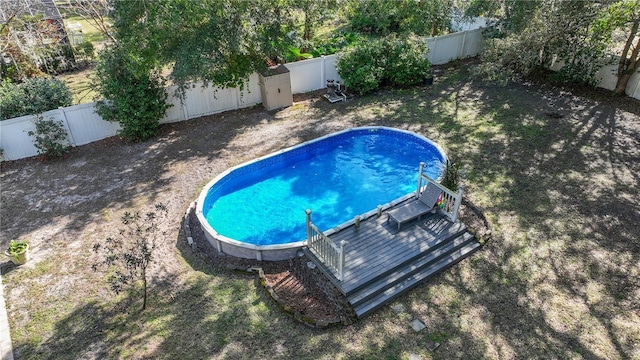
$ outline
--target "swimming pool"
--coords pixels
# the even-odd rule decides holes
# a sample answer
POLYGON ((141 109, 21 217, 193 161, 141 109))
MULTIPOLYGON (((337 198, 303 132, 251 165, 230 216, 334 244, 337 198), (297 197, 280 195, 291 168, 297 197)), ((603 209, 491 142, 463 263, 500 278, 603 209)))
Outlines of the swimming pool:
POLYGON ((364 127, 351 129, 328 135, 266 156, 230 169, 213 179, 203 190, 198 200, 196 212, 209 241, 221 251, 235 256, 265 260, 277 260, 294 257, 306 238, 305 209, 311 209, 314 223, 323 231, 350 221, 357 215, 364 214, 415 191, 419 162, 426 162, 425 173, 434 178, 438 178, 446 155, 436 144, 426 138, 411 132, 385 127, 364 127))

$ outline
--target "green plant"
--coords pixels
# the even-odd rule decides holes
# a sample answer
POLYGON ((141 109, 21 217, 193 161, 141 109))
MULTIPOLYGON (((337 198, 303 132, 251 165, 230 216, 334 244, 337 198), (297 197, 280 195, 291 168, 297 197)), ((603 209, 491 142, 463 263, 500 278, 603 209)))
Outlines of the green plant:
POLYGON ((28 135, 35 138, 34 140, 34 144, 42 160, 48 157, 60 157, 69 152, 71 148, 68 137, 68 134, 61 121, 57 121, 53 118, 46 119, 41 115, 37 115, 34 119, 35 131, 29 131, 28 135))
POLYGON ((421 82, 429 73, 431 64, 425 57, 428 50, 425 44, 416 37, 409 36, 399 37, 395 35, 391 35, 384 38, 358 42, 355 46, 340 55, 337 62, 338 73, 344 79, 345 85, 350 91, 363 95, 372 92, 384 83, 396 86, 414 85, 421 82))
POLYGON ((8 248, 7 251, 10 255, 16 255, 20 254, 24 252, 28 249, 28 243, 25 241, 21 241, 11 240, 8 248))
POLYGON ((159 127, 159 120, 163 118, 167 110, 171 105, 166 102, 168 96, 166 91, 164 78, 158 73, 149 69, 147 64, 141 62, 135 57, 116 47, 102 52, 96 68, 97 88, 102 96, 107 100, 98 101, 96 108, 97 113, 105 120, 120 123, 121 127, 120 133, 124 138, 134 141, 143 141, 155 136, 159 127))
MULTIPOLYGON (((126 289, 136 291, 137 284, 141 283, 143 301, 142 310, 146 310, 148 281, 147 276, 147 270, 152 261, 157 239, 160 235, 166 235, 158 228, 159 220, 156 212, 148 212, 144 218, 138 212, 132 213, 126 212, 121 216, 121 221, 126 227, 120 230, 117 237, 108 237, 103 244, 98 243, 93 245, 93 251, 105 257, 91 266, 95 272, 101 266, 106 267, 110 274, 107 279, 112 291, 119 293, 126 289)), ((156 211, 161 211, 165 217, 167 213, 166 206, 158 203, 155 207, 156 211)))
POLYGON ((320 57, 323 55, 330 55, 335 53, 349 46, 355 45, 362 37, 356 33, 352 32, 340 32, 334 34, 329 38, 325 40, 317 42, 314 46, 310 53, 315 57, 320 57))
POLYGON ((311 54, 304 52, 303 53, 301 49, 291 46, 290 45, 287 49, 286 54, 286 58, 288 62, 292 62, 297 61, 313 58, 315 56, 311 54))
POLYGON ((460 165, 452 162, 447 159, 443 167, 443 177, 441 181, 442 185, 453 191, 457 191, 458 190, 461 178, 460 169, 460 165))
POLYGON ((95 51, 95 49, 94 44, 88 41, 84 41, 84 42, 79 44, 75 47, 74 48, 74 54, 78 57, 84 59, 88 61, 92 61, 94 57, 95 51))
POLYGON ((30 78, 21 83, 14 83, 5 78, 0 85, 0 120, 41 113, 50 110, 72 105, 72 93, 65 83, 55 78, 30 78))
POLYGON ((428 49, 424 40, 415 36, 411 36, 400 38, 392 34, 383 40, 384 48, 386 51, 385 79, 394 86, 403 86, 414 85, 422 82, 425 77, 430 74, 431 63, 425 57, 428 52, 428 49))

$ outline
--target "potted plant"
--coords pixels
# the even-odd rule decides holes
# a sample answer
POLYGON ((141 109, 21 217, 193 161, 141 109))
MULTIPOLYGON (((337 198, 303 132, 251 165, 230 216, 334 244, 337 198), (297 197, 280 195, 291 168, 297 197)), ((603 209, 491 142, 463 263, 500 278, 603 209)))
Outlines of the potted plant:
POLYGON ((21 265, 25 263, 28 259, 28 255, 29 247, 28 243, 24 241, 11 240, 8 248, 5 252, 5 255, 9 257, 13 263, 17 265, 21 265))
POLYGON ((431 70, 429 70, 429 71, 425 77, 424 78, 424 84, 428 86, 429 86, 433 85, 434 77, 433 71, 431 70))

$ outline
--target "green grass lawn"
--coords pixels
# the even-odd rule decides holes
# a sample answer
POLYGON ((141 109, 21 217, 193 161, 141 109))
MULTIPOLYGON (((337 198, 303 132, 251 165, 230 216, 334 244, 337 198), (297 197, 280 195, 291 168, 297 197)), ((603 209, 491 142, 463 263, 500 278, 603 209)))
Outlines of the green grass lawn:
POLYGON ((94 74, 93 66, 88 68, 58 75, 56 77, 64 82, 69 88, 73 96, 73 105, 93 102, 98 94, 95 89, 92 83, 94 74))
POLYGON ((640 118, 637 112, 627 111, 556 89, 516 84, 501 88, 471 79, 467 64, 439 69, 434 86, 388 90, 334 105, 314 98, 273 114, 256 108, 220 114, 163 127, 163 133, 155 140, 142 143, 123 143, 112 140, 75 149, 65 161, 41 163, 26 159, 6 165, 2 173, 1 242, 6 243, 12 238, 30 240, 34 259, 19 268, 3 267, 3 279, 16 359, 138 358, 176 359, 408 359, 413 353, 429 359, 520 359, 524 358, 601 359, 640 359, 640 228, 640 118), (388 306, 352 325, 320 330, 308 328, 285 315, 267 300, 250 275, 228 270, 188 248, 180 227, 182 213, 208 181, 231 166, 310 139, 350 127, 367 125, 391 126, 417 132, 439 143, 453 160, 462 164, 467 199, 483 208, 494 229, 494 237, 482 250, 396 300, 407 310, 399 315, 388 306), (148 209, 159 200, 169 205, 170 221, 163 225, 170 235, 159 243, 151 274, 150 302, 146 311, 139 311, 138 295, 112 295, 104 281, 106 274, 91 271, 92 245, 115 233, 124 210, 148 209), (416 333, 408 326, 412 319, 420 319, 427 327, 416 333))

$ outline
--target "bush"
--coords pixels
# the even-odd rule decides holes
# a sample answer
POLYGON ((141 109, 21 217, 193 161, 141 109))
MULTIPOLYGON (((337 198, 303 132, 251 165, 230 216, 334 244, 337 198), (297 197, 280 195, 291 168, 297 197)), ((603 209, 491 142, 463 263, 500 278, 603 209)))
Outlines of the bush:
POLYGON ((429 50, 421 39, 414 37, 400 37, 393 35, 381 39, 362 41, 339 56, 337 64, 338 72, 343 79, 347 88, 351 91, 362 95, 373 91, 383 84, 388 84, 396 86, 408 86, 420 83, 429 73, 431 65, 425 56, 429 50))
POLYGON ((428 51, 425 41, 416 37, 398 38, 393 35, 384 39, 384 47, 386 54, 385 79, 391 84, 397 86, 402 86, 415 85, 422 82, 426 76, 430 73, 431 64, 425 57, 428 51))
POLYGON ((44 119, 41 115, 37 115, 34 120, 36 130, 27 132, 29 136, 34 137, 34 144, 37 149, 39 155, 41 155, 41 161, 49 157, 60 157, 69 152, 71 148, 68 137, 68 134, 62 122, 56 121, 52 118, 48 119, 44 119))
POLYGON ((458 191, 461 179, 460 164, 454 163, 447 159, 445 165, 444 163, 442 169, 443 173, 441 183, 440 184, 453 191, 458 191))
POLYGON ((117 48, 111 48, 102 53, 96 68, 97 84, 98 91, 106 100, 99 101, 96 106, 97 113, 105 120, 119 122, 121 126, 120 135, 129 140, 136 141, 144 141, 156 135, 159 127, 159 122, 164 116, 167 110, 171 105, 167 104, 167 94, 164 88, 165 82, 162 77, 144 64, 137 63, 136 59, 117 48))
POLYGON ((72 94, 69 88, 60 80, 53 78, 32 78, 18 84, 13 83, 6 79, 0 84, 0 118, 1 120, 27 115, 38 114, 46 111, 68 106, 72 105, 72 94))
POLYGON ((337 69, 339 74, 344 81, 347 88, 351 91, 362 95, 372 92, 378 88, 384 76, 384 61, 382 58, 383 51, 382 46, 382 42, 378 40, 372 41, 364 41, 359 43, 354 47, 339 55, 337 62, 337 69))

